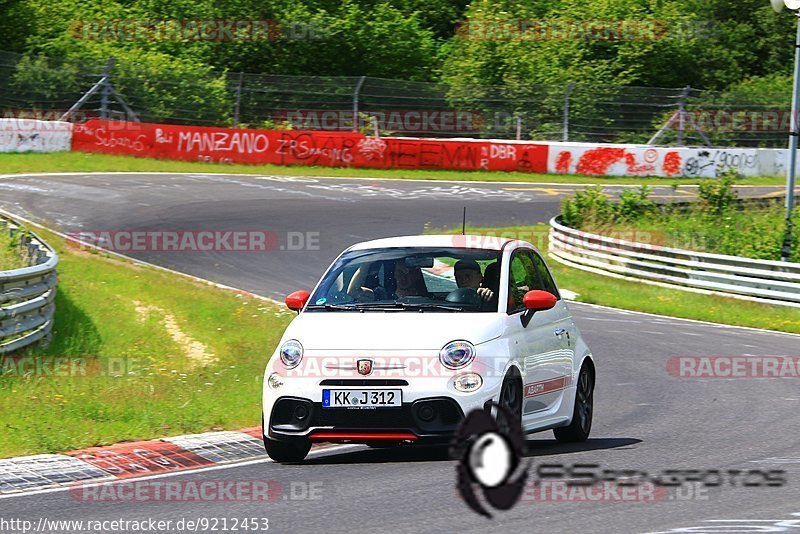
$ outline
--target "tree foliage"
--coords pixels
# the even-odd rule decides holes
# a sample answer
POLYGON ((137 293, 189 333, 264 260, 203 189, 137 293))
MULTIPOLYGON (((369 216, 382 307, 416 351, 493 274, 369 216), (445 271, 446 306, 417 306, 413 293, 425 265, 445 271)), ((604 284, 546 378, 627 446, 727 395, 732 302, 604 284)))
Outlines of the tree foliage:
MULTIPOLYGON (((120 68, 122 74, 132 75, 137 70, 176 86, 173 92, 140 84, 144 96, 149 88, 161 107, 178 109, 181 101, 213 103, 221 98, 220 84, 224 72, 321 75, 370 76, 446 82, 454 101, 477 99, 476 86, 503 85, 506 92, 533 99, 557 112, 563 100, 563 89, 550 94, 534 93, 532 85, 566 86, 570 83, 664 87, 691 87, 724 91, 731 100, 742 94, 764 99, 764 93, 782 98, 791 69, 794 19, 789 13, 775 14, 766 0, 514 0, 243 0, 0 0, 0 49, 99 64, 112 55, 136 65, 120 68), (132 38, 90 35, 91 24, 134 20, 143 21, 186 20, 273 21, 276 30, 269 38, 221 40, 132 38), (200 91, 189 91, 188 84, 204 81, 200 91)), ((597 103, 577 99, 574 105, 590 108, 597 103)), ((22 76, 44 75, 40 69, 22 76)))

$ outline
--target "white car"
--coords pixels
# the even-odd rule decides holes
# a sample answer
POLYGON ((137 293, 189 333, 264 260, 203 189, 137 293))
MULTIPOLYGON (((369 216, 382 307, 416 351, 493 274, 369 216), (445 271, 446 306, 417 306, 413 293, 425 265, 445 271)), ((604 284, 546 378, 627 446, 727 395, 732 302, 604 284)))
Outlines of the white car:
MULTIPOLYGON (((595 362, 539 252, 528 242, 500 238, 461 235, 455 236, 409 236, 383 239, 352 245, 333 262, 311 294, 300 290, 286 297, 286 305, 299 313, 286 330, 265 371, 263 394, 264 442, 269 456, 280 463, 304 460, 313 442, 350 442, 381 446, 404 444, 447 443, 467 413, 476 409, 489 409, 489 400, 507 408, 526 434, 551 429, 559 441, 582 441, 588 437, 592 423, 595 362)), ((503 428, 502 411, 492 410, 503 428)))

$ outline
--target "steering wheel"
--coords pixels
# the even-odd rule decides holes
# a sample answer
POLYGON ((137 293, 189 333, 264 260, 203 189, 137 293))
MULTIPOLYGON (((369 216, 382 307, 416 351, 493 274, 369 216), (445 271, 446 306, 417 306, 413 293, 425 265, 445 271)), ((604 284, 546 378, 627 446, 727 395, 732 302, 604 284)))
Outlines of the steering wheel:
POLYGON ((460 288, 450 292, 445 299, 446 302, 476 306, 482 306, 482 300, 475 289, 471 288, 460 288))

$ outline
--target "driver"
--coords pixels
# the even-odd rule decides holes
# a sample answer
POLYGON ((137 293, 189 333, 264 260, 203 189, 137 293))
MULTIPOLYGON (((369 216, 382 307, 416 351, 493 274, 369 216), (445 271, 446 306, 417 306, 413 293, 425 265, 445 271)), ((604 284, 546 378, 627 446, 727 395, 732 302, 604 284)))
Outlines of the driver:
POLYGON ((494 293, 489 287, 480 287, 483 280, 479 264, 474 260, 468 259, 462 259, 457 262, 454 267, 454 272, 456 283, 459 288, 470 288, 475 289, 479 297, 485 302, 489 301, 494 297, 494 293))

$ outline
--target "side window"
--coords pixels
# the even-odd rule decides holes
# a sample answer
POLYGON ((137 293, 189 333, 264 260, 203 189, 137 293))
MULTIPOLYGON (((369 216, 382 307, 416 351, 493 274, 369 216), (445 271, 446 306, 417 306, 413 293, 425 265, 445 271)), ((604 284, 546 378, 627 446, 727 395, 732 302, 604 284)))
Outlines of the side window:
POLYGON ((558 291, 552 278, 549 273, 543 260, 539 255, 530 250, 523 249, 515 252, 511 260, 509 278, 509 300, 508 313, 515 313, 524 309, 523 298, 526 292, 532 290, 545 290, 560 298, 558 291))
POLYGON ((528 250, 519 250, 513 254, 510 265, 509 282, 509 292, 508 313, 514 313, 524 309, 523 298, 526 292, 535 289, 542 289, 543 286, 538 273, 532 252, 528 250))
POLYGON ((560 299, 560 296, 554 281, 549 272, 542 258, 537 253, 532 253, 533 261, 539 276, 543 284, 540 289, 546 290, 560 299))

